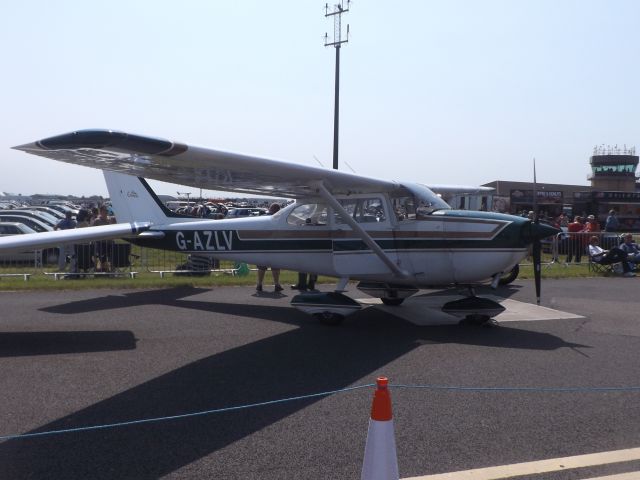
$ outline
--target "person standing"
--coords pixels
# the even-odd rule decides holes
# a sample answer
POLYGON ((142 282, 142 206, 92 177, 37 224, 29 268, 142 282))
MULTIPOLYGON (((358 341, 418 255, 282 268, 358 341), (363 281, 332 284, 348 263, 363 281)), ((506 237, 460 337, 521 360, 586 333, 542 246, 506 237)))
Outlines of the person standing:
MULTIPOLYGON (((95 269, 99 272, 108 272, 111 270, 110 261, 113 253, 114 245, 114 240, 99 240, 94 243, 95 251, 95 269)), ((94 218, 91 225, 96 226, 108 225, 115 222, 108 216, 107 206, 103 205, 99 209, 99 213, 97 218, 94 218)))
POLYGON ((588 215, 586 224, 583 231, 586 232, 593 233, 597 233, 601 232, 601 228, 599 223, 596 219, 594 215, 588 215))
MULTIPOLYGON (((263 283, 266 272, 268 268, 267 266, 263 266, 257 265, 257 279, 256 292, 263 292, 263 283)), ((281 269, 272 267, 271 270, 274 283, 274 292, 280 292, 284 289, 280 284, 279 278, 281 269)), ((274 203, 270 205, 267 215, 273 215, 280 210, 280 204, 274 203)))
MULTIPOLYGON (((66 269, 67 257, 71 257, 73 254, 73 247, 68 244, 59 245, 58 266, 58 271, 63 271, 66 269)), ((76 221, 72 217, 72 212, 68 209, 65 213, 65 218, 60 220, 55 226, 53 230, 61 230, 72 229, 76 228, 76 221)))
MULTIPOLYGON (((73 254, 71 264, 71 273, 78 273, 78 263, 80 262, 81 265, 86 265, 86 262, 84 258, 79 258, 79 256, 84 254, 82 248, 85 244, 77 244, 73 246, 73 254)), ((89 220, 90 212, 84 209, 80 209, 76 216, 76 228, 83 228, 91 226, 89 220)))
POLYGON ((302 291, 311 290, 311 291, 315 290, 315 284, 317 280, 318 276, 315 274, 308 274, 304 272, 298 272, 298 281, 296 285, 291 285, 291 289, 302 291))
POLYGON ((581 222, 581 217, 579 216, 574 217, 574 221, 568 224, 567 230, 569 234, 566 263, 571 263, 571 262, 575 254, 575 262, 580 264, 582 255, 582 244, 580 232, 582 232, 584 226, 581 222))
POLYGON ((616 212, 615 210, 610 210, 607 218, 605 224, 605 231, 608 232, 617 232, 619 228, 619 221, 617 217, 616 212))

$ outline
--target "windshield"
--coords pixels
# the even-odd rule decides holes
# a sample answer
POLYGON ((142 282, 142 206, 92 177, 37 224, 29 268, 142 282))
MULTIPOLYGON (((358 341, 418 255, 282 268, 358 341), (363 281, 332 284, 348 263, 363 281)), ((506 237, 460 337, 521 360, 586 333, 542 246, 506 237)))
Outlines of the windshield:
POLYGON ((399 220, 408 220, 419 219, 429 215, 438 210, 451 209, 448 204, 426 186, 418 184, 406 183, 401 188, 390 195, 396 217, 399 220))

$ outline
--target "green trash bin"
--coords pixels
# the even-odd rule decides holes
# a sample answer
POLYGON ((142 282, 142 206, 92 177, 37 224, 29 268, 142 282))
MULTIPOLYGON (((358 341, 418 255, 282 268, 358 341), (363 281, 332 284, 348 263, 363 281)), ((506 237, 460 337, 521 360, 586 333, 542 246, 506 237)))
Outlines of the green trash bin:
POLYGON ((247 276, 250 272, 250 270, 247 264, 242 262, 235 262, 234 266, 235 274, 235 275, 240 276, 247 276))

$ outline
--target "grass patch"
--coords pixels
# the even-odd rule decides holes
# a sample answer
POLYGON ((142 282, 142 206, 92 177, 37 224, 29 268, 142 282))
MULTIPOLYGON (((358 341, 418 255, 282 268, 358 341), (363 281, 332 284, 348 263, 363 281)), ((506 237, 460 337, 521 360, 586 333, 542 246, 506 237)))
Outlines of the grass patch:
MULTIPOLYGON (((69 290, 122 288, 131 289, 163 288, 181 286, 205 287, 209 288, 215 286, 248 286, 256 284, 257 276, 256 272, 252 272, 245 276, 234 276, 229 274, 213 273, 209 276, 176 276, 172 274, 167 274, 161 279, 158 273, 141 272, 133 279, 127 276, 119 277, 89 277, 77 279, 66 278, 54 280, 52 276, 46 276, 42 274, 33 274, 27 282, 21 277, 0 277, 0 291, 47 290, 69 290)), ((297 273, 283 270, 280 277, 280 283, 286 287, 297 282, 297 273)), ((267 272, 265 279, 265 290, 270 290, 273 283, 271 273, 267 272)), ((329 277, 320 277, 317 283, 334 283, 337 281, 329 277)))
MULTIPOLYGON (((566 265, 563 263, 543 264, 541 267, 541 274, 542 278, 552 278, 556 279, 569 278, 576 278, 597 277, 601 275, 590 270, 587 262, 582 262, 584 263, 566 265)), ((521 264, 518 279, 533 279, 534 277, 533 265, 529 264, 521 264)))
MULTIPOLYGON (((213 272, 210 276, 195 277, 166 274, 162 279, 158 273, 135 270, 140 272, 134 280, 127 276, 119 277, 89 277, 81 279, 64 279, 54 280, 52 276, 45 275, 40 271, 30 271, 23 269, 27 273, 33 273, 27 282, 21 277, 0 277, 0 291, 49 290, 69 290, 123 288, 132 289, 165 288, 169 287, 186 286, 210 288, 216 286, 250 286, 256 284, 256 271, 251 271, 247 276, 234 276, 230 274, 213 272)), ((542 264, 542 277, 555 279, 595 277, 599 275, 589 270, 587 263, 566 265, 565 264, 542 264)), ((280 280, 281 284, 286 287, 297 282, 297 272, 282 270, 280 280)), ((533 265, 522 263, 518 279, 534 279, 533 265)), ((336 284, 336 278, 321 276, 317 281, 321 284, 336 284)), ((270 270, 265 276, 265 289, 269 290, 273 282, 270 270)), ((0 273, 11 273, 6 269, 0 269, 0 273)), ((12 269, 12 274, 21 270, 12 269)))

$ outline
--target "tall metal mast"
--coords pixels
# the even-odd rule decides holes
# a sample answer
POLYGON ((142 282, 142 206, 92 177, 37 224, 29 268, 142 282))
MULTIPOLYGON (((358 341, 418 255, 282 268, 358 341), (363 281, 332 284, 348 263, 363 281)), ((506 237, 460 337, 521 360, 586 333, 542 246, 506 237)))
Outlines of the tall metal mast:
POLYGON ((334 17, 334 28, 333 41, 330 42, 327 33, 324 34, 325 46, 334 46, 336 53, 335 82, 334 124, 333 157, 333 169, 338 169, 338 152, 339 112, 339 79, 340 57, 340 49, 342 44, 348 42, 349 30, 349 26, 347 23, 346 32, 346 36, 344 40, 342 38, 342 23, 341 18, 342 14, 349 11, 350 0, 346 0, 346 9, 343 0, 340 0, 340 3, 334 4, 333 11, 329 11, 328 2, 325 6, 325 17, 334 17))

